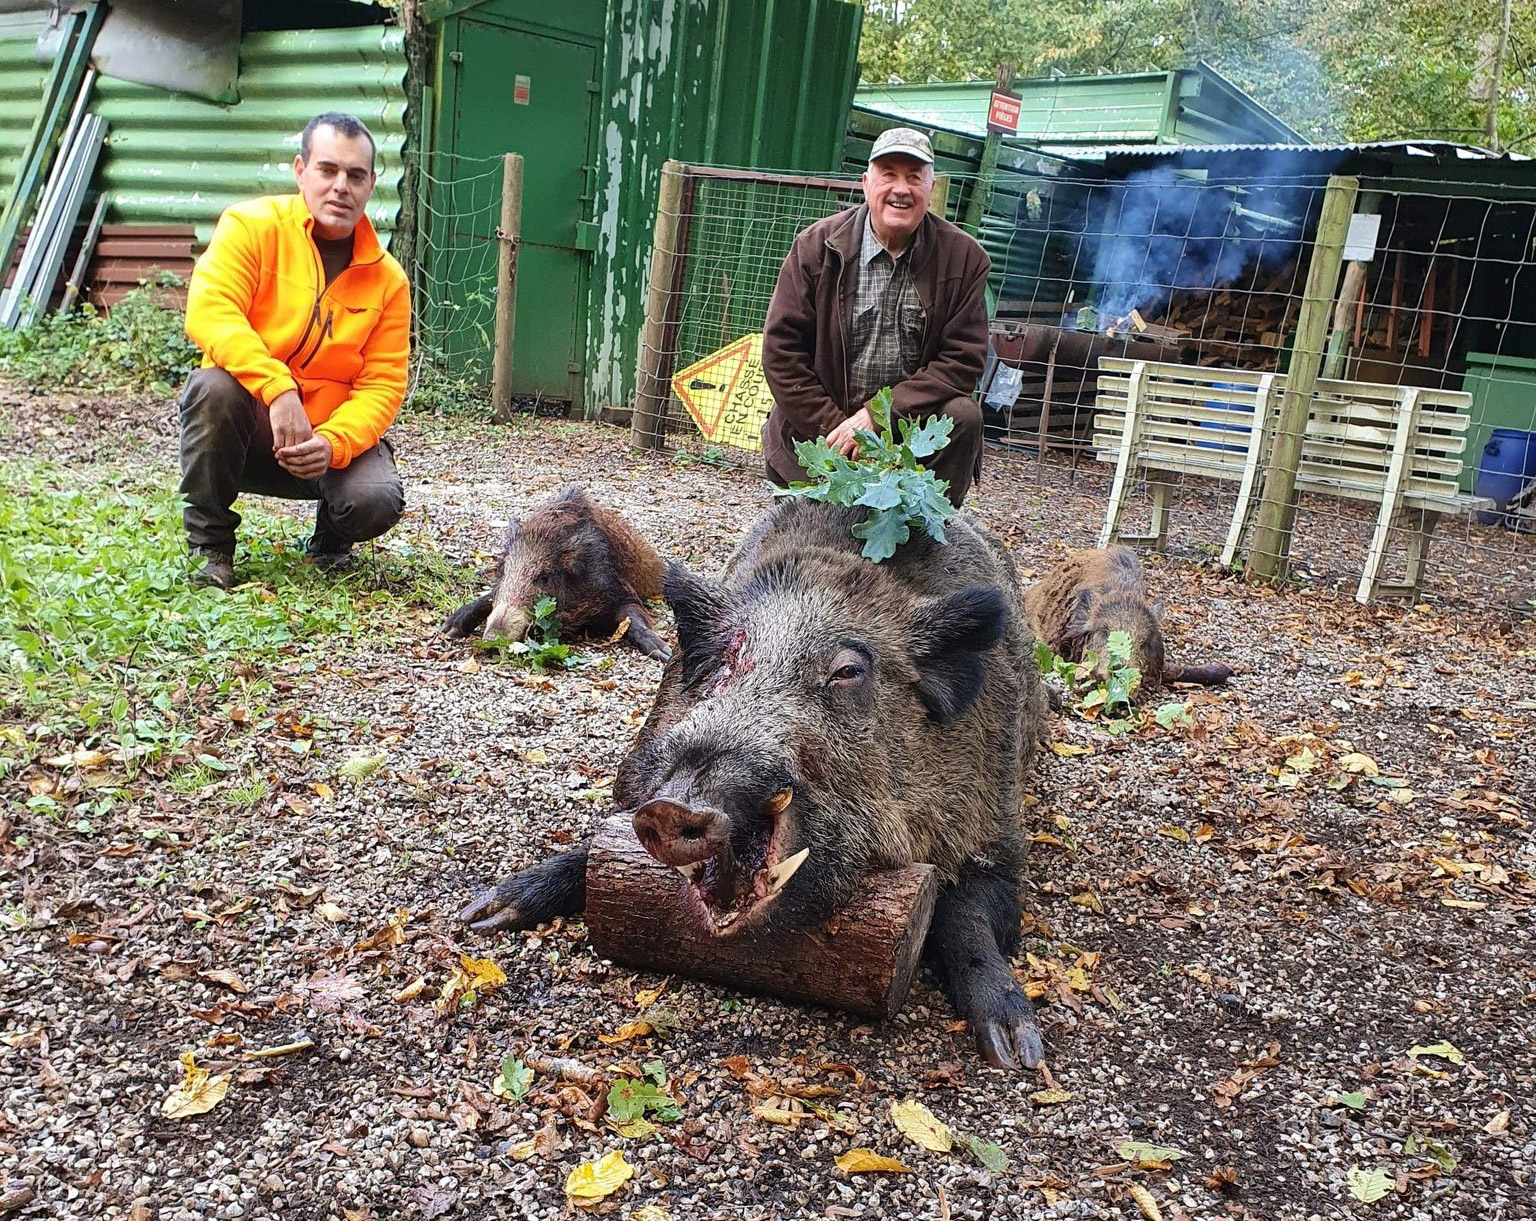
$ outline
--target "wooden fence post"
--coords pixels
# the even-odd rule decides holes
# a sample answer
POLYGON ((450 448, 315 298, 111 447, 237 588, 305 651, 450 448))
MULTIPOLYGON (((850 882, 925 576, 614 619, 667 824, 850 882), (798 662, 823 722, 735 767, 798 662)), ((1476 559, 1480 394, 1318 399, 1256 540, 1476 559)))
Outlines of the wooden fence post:
POLYGON ((1295 515, 1295 486, 1312 400, 1323 359, 1330 318, 1339 281, 1344 246, 1360 183, 1355 177, 1333 176, 1328 181, 1316 233, 1304 296, 1298 315, 1296 335, 1283 401, 1267 466, 1258 517, 1246 569, 1247 579, 1272 581, 1278 578, 1288 554, 1295 515))
POLYGON ((499 242, 496 303, 494 330, 492 406, 494 422, 509 423, 513 417, 510 401, 510 379, 513 356, 517 267, 520 234, 523 170, 523 157, 515 153, 504 154, 500 222, 496 235, 499 242))
POLYGON ((661 370, 665 367, 664 334, 675 267, 682 254, 677 247, 684 179, 683 164, 675 160, 667 160, 662 170, 654 232, 645 318, 638 357, 635 399, 631 419, 631 445, 638 449, 657 449, 662 447, 662 415, 668 396, 667 387, 662 383, 661 370))

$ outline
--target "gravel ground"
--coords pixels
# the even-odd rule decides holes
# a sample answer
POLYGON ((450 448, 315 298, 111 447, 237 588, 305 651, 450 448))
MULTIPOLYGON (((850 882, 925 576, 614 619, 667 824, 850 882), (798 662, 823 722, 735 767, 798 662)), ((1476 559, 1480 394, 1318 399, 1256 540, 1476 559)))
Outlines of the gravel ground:
MULTIPOLYGON (((264 715, 233 724, 228 708, 206 709, 202 746, 270 779, 271 792, 254 810, 226 801, 225 779, 190 794, 147 778, 133 803, 88 839, 23 807, 29 781, 71 784, 71 771, 42 762, 0 782, 5 924, 0 934, 1 1216, 160 1219, 552 1218, 573 1215, 565 1180, 579 1164, 620 1149, 636 1174, 596 1210, 647 1221, 717 1218, 1536 1218, 1536 1212, 1532 799, 1535 633, 1459 588, 1414 610, 1359 607, 1326 582, 1279 594, 1186 563, 1151 561, 1174 659, 1223 659, 1241 671, 1227 688, 1191 695, 1192 725, 1112 736, 1076 717, 1059 717, 1023 817, 1034 836, 1019 973, 1040 1000, 1050 1070, 1020 1076, 982 1067, 942 997, 923 979, 896 1020, 878 1023, 613 967, 592 955, 579 922, 515 936, 467 936, 451 916, 479 888, 586 832, 659 677, 656 663, 614 644, 586 649, 600 664, 549 678, 485 660, 419 615, 385 639, 337 639, 264 675, 274 687, 264 715), (620 1137, 600 1111, 613 1076, 659 1058, 683 1113, 648 1136, 620 1137), (1007 1157, 1000 1170, 961 1150, 927 1152, 895 1129, 889 1107, 909 1097, 1007 1157), (189 1051, 206 1070, 231 1074, 226 1097, 208 1113, 173 1121, 160 1111, 189 1051), (507 983, 446 1014, 433 1004, 463 952, 495 960, 507 983), (491 1086, 509 1052, 544 1066, 520 1100, 498 1098, 491 1086), (833 1159, 856 1146, 901 1159, 911 1173, 848 1175, 833 1159), (752 1112, 768 1096, 805 1099, 801 1122, 767 1123, 752 1112), (1381 1168, 1385 1197, 1368 1204, 1353 1196, 1348 1175, 1381 1168), (366 780, 339 780, 341 763, 361 753, 385 756, 366 780), (608 1044, 643 1008, 656 1033, 608 1044), (1126 1139, 1170 1147, 1177 1157, 1122 1156, 1126 1139), (313 1048, 265 1057, 248 1053, 311 1040, 313 1048)), ((623 433, 553 420, 492 428, 415 417, 396 428, 412 509, 386 548, 427 547, 482 567, 504 521, 562 482, 580 481, 672 556, 713 572, 768 495, 754 474, 628 452, 623 433)), ((61 462, 106 483, 128 462, 174 474, 174 431, 166 403, 0 397, 7 451, 61 462)), ((1010 544, 1026 577, 1093 536, 1102 513, 1101 480, 1013 452, 994 452, 975 508, 1010 544)), ((1496 577, 1532 570, 1529 542, 1508 536, 1496 577)))

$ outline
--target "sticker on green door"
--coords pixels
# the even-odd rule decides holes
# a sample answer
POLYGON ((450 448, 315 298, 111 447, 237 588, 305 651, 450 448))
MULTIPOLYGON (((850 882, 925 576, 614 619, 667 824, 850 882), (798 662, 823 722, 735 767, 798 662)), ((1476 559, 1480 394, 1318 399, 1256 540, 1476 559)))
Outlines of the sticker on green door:
POLYGON ((528 105, 530 100, 530 77, 526 75, 515 75, 513 98, 514 104, 528 105))

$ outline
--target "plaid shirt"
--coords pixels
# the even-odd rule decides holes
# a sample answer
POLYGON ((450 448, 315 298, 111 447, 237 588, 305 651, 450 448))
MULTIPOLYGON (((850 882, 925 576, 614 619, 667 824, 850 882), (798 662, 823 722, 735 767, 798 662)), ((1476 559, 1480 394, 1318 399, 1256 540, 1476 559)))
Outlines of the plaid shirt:
POLYGON ((865 405, 882 387, 892 386, 915 373, 921 361, 925 314, 910 273, 910 258, 917 236, 896 259, 878 241, 866 212, 849 344, 849 409, 854 412, 865 405))

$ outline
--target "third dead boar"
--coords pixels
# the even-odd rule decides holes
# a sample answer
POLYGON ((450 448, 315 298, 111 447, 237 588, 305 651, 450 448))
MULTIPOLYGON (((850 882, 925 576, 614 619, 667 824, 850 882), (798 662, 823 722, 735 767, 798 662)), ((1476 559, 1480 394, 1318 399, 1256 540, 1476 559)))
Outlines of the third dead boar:
POLYGON ((1131 664, 1140 670, 1143 688, 1178 682, 1217 685, 1231 677, 1232 670, 1223 664, 1177 665, 1168 663, 1157 613, 1149 602, 1140 562, 1131 549, 1119 546, 1073 552, 1024 592, 1023 602, 1033 633, 1060 657, 1080 663, 1089 652, 1098 659, 1098 677, 1107 677, 1109 633, 1125 631, 1132 641, 1131 664))
POLYGON ((532 628, 534 603, 544 595, 553 599, 563 636, 610 635, 627 619, 625 639, 649 656, 664 661, 671 655, 668 646, 655 634, 644 603, 660 596, 663 563, 656 551, 619 516, 593 501, 583 488, 573 485, 538 503, 526 516, 509 524, 491 591, 460 608, 448 619, 444 630, 451 636, 470 636, 477 631, 520 639, 532 628))
MULTIPOLYGON (((868 563, 850 529, 863 512, 791 501, 770 509, 752 529, 717 582, 670 565, 663 590, 676 618, 679 643, 644 727, 619 768, 613 794, 651 855, 682 872, 684 905, 699 937, 724 937, 819 925, 847 902, 857 880, 870 871, 931 862, 942 880, 923 955, 957 1012, 969 1023, 981 1055, 997 1066, 1035 1065, 1043 1053, 1038 1025, 1010 967, 1020 936, 1022 859, 1021 790, 1042 720, 1042 690, 1011 560, 986 530, 962 514, 947 525, 948 546, 917 536, 883 564, 868 563)), ((468 905, 461 917, 480 929, 525 929, 583 908, 588 850, 583 844, 515 874, 468 905)))

